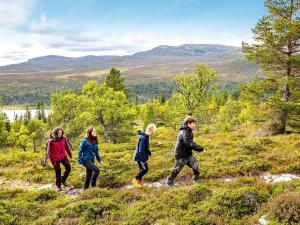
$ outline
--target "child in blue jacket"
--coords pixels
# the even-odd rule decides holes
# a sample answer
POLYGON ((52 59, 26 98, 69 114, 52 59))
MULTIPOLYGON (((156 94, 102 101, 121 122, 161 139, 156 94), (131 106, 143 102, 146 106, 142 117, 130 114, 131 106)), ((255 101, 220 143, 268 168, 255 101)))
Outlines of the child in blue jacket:
POLYGON ((149 136, 151 136, 156 130, 156 126, 153 124, 149 124, 147 127, 145 132, 139 132, 139 140, 135 150, 134 157, 134 162, 135 160, 138 164, 140 170, 136 176, 132 181, 133 184, 138 187, 142 187, 142 179, 144 175, 148 172, 148 167, 147 162, 150 156, 151 156, 151 152, 149 148, 149 136))

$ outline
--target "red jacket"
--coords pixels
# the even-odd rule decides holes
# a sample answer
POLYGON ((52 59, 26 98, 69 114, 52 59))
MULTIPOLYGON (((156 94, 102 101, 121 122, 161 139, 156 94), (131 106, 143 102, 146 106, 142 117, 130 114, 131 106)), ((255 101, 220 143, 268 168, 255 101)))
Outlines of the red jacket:
POLYGON ((47 151, 49 159, 53 162, 62 160, 66 158, 68 153, 68 155, 71 159, 72 158, 72 154, 70 150, 69 146, 65 137, 64 137, 60 139, 56 138, 50 138, 48 141, 48 146, 47 151))

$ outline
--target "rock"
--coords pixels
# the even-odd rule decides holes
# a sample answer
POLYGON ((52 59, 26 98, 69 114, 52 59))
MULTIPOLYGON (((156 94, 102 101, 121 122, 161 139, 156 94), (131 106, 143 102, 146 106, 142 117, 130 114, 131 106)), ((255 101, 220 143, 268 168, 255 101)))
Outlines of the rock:
POLYGON ((266 175, 262 175, 261 178, 262 179, 268 183, 285 182, 292 181, 298 179, 299 179, 299 177, 295 175, 291 174, 286 174, 276 175, 264 174, 266 175))
POLYGON ((261 225, 265 225, 269 222, 265 219, 266 216, 265 215, 263 216, 259 219, 259 224, 261 225))
POLYGON ((48 184, 38 187, 37 186, 37 190, 50 189, 52 189, 52 184, 48 184))

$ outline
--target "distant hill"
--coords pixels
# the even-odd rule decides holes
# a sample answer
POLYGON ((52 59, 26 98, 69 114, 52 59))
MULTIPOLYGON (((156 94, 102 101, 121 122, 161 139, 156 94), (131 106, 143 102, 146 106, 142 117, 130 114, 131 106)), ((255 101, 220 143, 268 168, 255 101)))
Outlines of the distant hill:
POLYGON ((258 67, 252 64, 249 64, 241 52, 241 48, 232 46, 208 44, 185 44, 178 46, 172 46, 162 45, 147 51, 139 52, 132 55, 120 56, 99 56, 67 57, 52 55, 34 58, 22 63, 9 65, 0 67, 0 94, 4 93, 6 99, 10 98, 10 95, 23 95, 27 93, 32 98, 46 89, 48 94, 55 90, 74 88, 77 89, 87 80, 94 79, 102 81, 112 67, 118 68, 125 78, 125 82, 129 85, 143 85, 158 82, 168 82, 175 75, 181 73, 190 73, 196 65, 200 63, 204 63, 218 71, 218 84, 229 84, 248 81, 254 76, 260 74, 258 67))
POLYGON ((239 54, 241 53, 241 49, 239 47, 235 47, 223 45, 203 44, 183 44, 185 45, 175 46, 162 45, 148 51, 140 52, 133 55, 136 56, 217 56, 235 54, 239 54))

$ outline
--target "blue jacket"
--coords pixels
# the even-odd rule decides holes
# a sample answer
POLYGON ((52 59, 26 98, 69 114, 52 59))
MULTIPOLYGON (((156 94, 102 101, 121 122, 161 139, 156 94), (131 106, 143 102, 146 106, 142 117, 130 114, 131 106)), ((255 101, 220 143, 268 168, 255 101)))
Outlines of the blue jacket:
POLYGON ((81 166, 85 160, 89 160, 93 161, 95 157, 99 162, 101 159, 99 153, 98 144, 94 144, 89 141, 87 137, 84 137, 80 144, 78 154, 78 162, 81 166))
POLYGON ((135 150, 134 157, 134 161, 141 161, 146 162, 151 154, 151 152, 149 148, 149 136, 144 132, 139 132, 139 140, 135 150))

